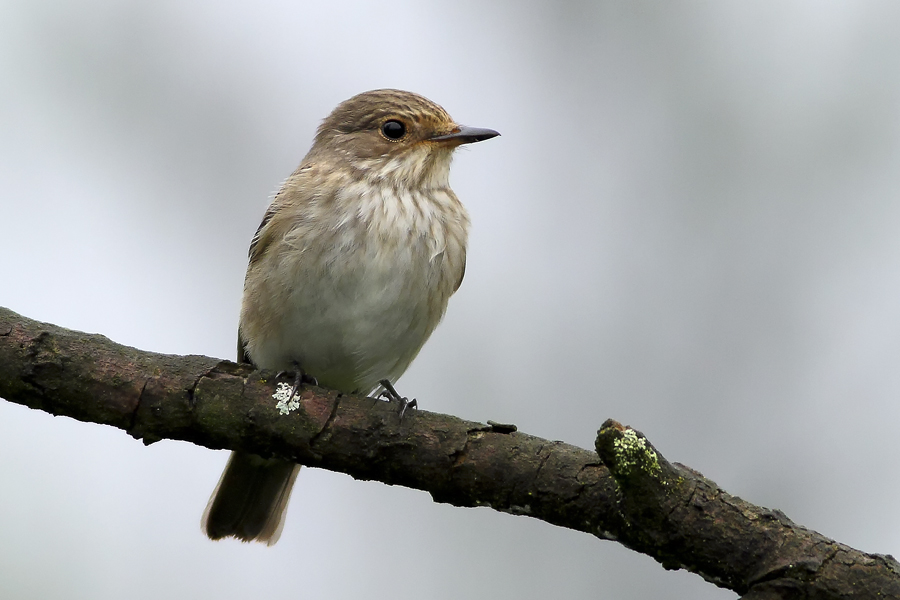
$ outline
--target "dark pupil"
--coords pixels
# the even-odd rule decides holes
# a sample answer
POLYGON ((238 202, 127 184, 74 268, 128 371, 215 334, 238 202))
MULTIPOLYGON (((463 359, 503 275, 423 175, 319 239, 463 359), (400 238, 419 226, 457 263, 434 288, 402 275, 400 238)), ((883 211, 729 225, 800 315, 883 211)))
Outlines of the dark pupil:
POLYGON ((400 122, 396 120, 389 120, 382 125, 382 132, 387 138, 396 140, 402 137, 405 133, 405 126, 400 122))

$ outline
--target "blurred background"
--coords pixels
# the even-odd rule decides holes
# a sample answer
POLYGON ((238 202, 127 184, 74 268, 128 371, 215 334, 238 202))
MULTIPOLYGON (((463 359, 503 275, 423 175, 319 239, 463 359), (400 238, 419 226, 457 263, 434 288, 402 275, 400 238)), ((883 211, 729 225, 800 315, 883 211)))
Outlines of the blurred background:
MULTIPOLYGON (((232 358, 247 247, 271 195, 306 153, 317 125, 337 103, 363 90, 388 86, 416 91, 443 105, 461 123, 501 130, 502 137, 458 151, 451 180, 473 220, 466 279, 442 324, 398 386, 424 408, 470 419, 515 422, 523 432, 591 448, 598 426, 609 416, 644 431, 666 457, 698 469, 733 494, 783 512, 799 523, 864 551, 900 554, 900 177, 900 5, 892 2, 404 2, 36 2, 0 1, 0 304, 24 315, 158 352, 232 358)), ((427 494, 307 468, 300 475, 281 541, 274 548, 205 539, 199 519, 228 454, 169 440, 146 447, 123 432, 0 403, 0 597, 14 599, 272 598, 735 598, 687 572, 666 572, 652 560, 611 543, 523 517, 433 504, 427 494)))

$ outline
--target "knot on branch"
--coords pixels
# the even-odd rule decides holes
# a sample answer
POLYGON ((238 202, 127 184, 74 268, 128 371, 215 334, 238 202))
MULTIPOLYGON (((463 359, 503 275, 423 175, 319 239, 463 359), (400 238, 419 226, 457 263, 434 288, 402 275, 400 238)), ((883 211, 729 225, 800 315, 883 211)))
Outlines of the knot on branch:
MULTIPOLYGON (((617 510, 628 538, 627 544, 653 557, 668 569, 692 568, 695 557, 685 552, 684 520, 694 521, 704 520, 705 499, 695 495, 697 483, 694 474, 686 472, 666 460, 640 432, 608 418, 598 432, 595 447, 602 462, 609 470, 617 485, 617 510)), ((706 577, 721 585, 717 577, 706 577)), ((710 489, 713 496, 718 492, 710 489)))
POLYGON ((643 434, 629 427, 624 426, 609 418, 603 425, 598 433, 596 444, 596 448, 600 458, 620 485, 625 484, 637 478, 649 477, 656 478, 661 475, 660 456, 643 434))

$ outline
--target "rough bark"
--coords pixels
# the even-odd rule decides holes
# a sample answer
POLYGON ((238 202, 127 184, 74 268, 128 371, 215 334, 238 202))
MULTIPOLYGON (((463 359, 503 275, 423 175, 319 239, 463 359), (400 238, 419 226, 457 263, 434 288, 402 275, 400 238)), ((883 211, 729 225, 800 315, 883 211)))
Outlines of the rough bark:
POLYGON ((284 415, 276 407, 274 374, 214 358, 157 354, 119 345, 103 337, 39 323, 0 307, 0 398, 58 415, 115 426, 147 444, 164 438, 188 441, 211 448, 239 449, 383 482, 428 491, 436 501, 459 506, 488 506, 503 512, 525 515, 620 543, 654 558, 668 569, 684 568, 753 600, 774 599, 900 598, 900 565, 892 557, 863 553, 794 524, 780 512, 758 507, 728 494, 691 468, 667 461, 639 432, 609 420, 599 430, 595 452, 517 432, 513 426, 484 424, 426 411, 413 411, 400 422, 395 407, 386 402, 307 386, 302 389, 296 410, 284 415))

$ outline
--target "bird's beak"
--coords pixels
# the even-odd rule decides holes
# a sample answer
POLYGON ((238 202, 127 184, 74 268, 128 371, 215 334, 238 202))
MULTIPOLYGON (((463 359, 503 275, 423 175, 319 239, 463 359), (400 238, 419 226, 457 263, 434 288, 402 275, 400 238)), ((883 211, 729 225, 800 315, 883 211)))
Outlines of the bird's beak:
POLYGON ((449 133, 435 136, 428 139, 431 141, 444 142, 454 145, 458 145, 482 141, 501 135, 496 131, 491 129, 462 126, 457 126, 454 130, 449 133))

